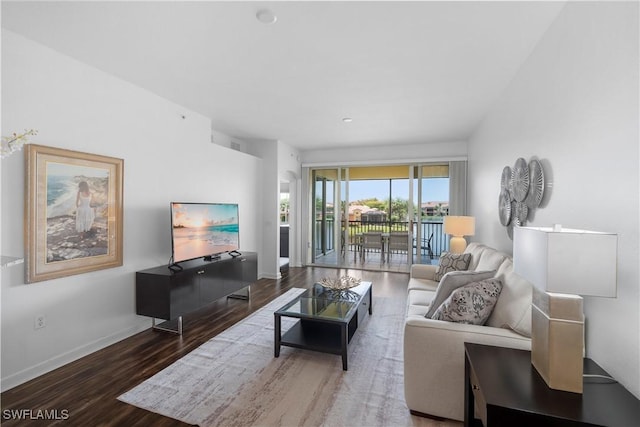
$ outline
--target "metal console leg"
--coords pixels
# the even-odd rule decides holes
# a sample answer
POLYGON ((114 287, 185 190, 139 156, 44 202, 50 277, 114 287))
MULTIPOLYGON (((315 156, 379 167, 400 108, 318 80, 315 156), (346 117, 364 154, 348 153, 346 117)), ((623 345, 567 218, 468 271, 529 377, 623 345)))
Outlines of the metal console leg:
POLYGON ((244 294, 238 294, 236 293, 228 295, 227 298, 235 299, 248 300, 250 299, 250 286, 247 286, 246 289, 246 295, 244 294))
POLYGON ((180 335, 184 334, 183 333, 183 321, 182 316, 180 316, 176 319, 177 321, 177 328, 175 329, 169 328, 161 325, 165 323, 170 322, 169 320, 163 322, 158 325, 156 325, 156 319, 152 317, 152 329, 161 331, 166 332, 174 333, 180 335))

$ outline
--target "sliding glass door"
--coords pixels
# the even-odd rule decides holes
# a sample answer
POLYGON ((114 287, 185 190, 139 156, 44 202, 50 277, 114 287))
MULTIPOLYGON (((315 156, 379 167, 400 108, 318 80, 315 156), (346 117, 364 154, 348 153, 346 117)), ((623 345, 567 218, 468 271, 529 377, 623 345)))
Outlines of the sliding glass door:
POLYGON ((401 253, 403 257, 397 257, 403 264, 410 265, 413 260, 413 232, 410 219, 413 215, 413 206, 409 203, 412 183, 410 178, 413 168, 409 165, 353 167, 348 168, 348 185, 349 193, 348 208, 350 241, 358 241, 360 236, 366 233, 373 232, 382 233, 384 251, 380 254, 383 268, 393 262, 392 255, 401 253), (392 245, 388 244, 392 240, 392 235, 396 236, 392 245))
POLYGON ((339 195, 338 176, 338 169, 319 169, 312 172, 313 182, 313 199, 312 216, 313 226, 312 230, 313 254, 314 259, 320 256, 325 256, 336 251, 336 230, 335 226, 336 212, 335 207, 341 205, 336 202, 339 195))
POLYGON ((429 264, 440 256, 441 252, 448 250, 448 241, 443 229, 443 217, 449 213, 449 164, 429 164, 416 166, 414 172, 415 176, 414 186, 417 190, 414 194, 414 202, 419 208, 416 213, 414 229, 416 238, 416 263, 424 263, 429 264))
POLYGON ((388 268, 393 260, 400 260, 406 267, 404 271, 413 263, 430 263, 439 257, 440 253, 449 247, 443 231, 443 217, 449 213, 449 163, 433 164, 406 164, 402 165, 312 169, 312 230, 313 262, 323 265, 363 268, 372 267, 360 265, 367 257, 362 256, 362 236, 368 232, 378 232, 383 234, 385 252, 379 253, 380 269, 388 268), (389 240, 392 234, 396 235, 406 233, 406 247, 396 245, 390 250, 389 240))

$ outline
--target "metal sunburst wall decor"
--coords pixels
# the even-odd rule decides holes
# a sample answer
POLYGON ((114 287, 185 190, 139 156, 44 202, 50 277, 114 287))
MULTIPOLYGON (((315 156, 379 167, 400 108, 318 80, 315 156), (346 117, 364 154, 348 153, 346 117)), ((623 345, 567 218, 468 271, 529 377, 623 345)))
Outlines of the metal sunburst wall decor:
POLYGON ((499 216, 500 222, 504 227, 522 226, 526 225, 527 219, 540 204, 544 194, 545 182, 543 169, 539 160, 534 159, 530 160, 528 164, 524 158, 518 158, 513 167, 509 166, 504 167, 502 173, 500 186, 499 205, 499 216))

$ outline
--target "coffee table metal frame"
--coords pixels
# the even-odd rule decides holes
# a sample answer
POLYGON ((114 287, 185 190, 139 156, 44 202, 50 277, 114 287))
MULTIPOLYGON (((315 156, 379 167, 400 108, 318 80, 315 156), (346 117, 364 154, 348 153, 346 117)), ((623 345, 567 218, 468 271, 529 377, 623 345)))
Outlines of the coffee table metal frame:
POLYGON ((372 315, 372 282, 362 282, 359 286, 343 292, 332 292, 317 285, 294 299, 274 313, 275 324, 274 329, 275 338, 274 357, 279 357, 281 346, 285 346, 333 354, 341 355, 342 359, 343 370, 348 370, 348 358, 347 351, 348 345, 359 324, 366 318, 366 314, 372 315), (286 333, 281 334, 281 317, 300 318, 286 333))

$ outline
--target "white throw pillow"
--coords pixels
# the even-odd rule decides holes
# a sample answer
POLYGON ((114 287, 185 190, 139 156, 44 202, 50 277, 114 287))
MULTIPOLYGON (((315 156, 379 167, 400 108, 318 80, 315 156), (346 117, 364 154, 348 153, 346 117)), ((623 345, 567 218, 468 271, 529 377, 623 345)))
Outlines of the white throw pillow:
POLYGON ((473 282, 456 289, 438 308, 434 314, 432 319, 460 323, 479 325, 483 325, 491 314, 502 289, 502 284, 500 280, 493 278, 477 282, 473 282))
POLYGON ((494 277, 496 271, 452 271, 444 275, 440 281, 437 288, 433 299, 425 316, 427 318, 432 318, 433 315, 438 307, 450 296, 453 291, 460 287, 472 282, 477 282, 494 277))
POLYGON ((531 320, 532 284, 520 276, 513 272, 513 262, 510 260, 503 263, 498 270, 495 276, 503 282, 503 290, 491 316, 487 321, 488 326, 507 328, 511 329, 520 334, 529 337, 531 336, 531 320))
POLYGON ((478 263, 476 267, 477 270, 497 270, 499 267, 507 257, 507 255, 494 249, 490 248, 485 248, 481 255, 478 263))
POLYGON ((468 270, 481 270, 477 268, 481 255, 484 250, 488 248, 486 245, 480 244, 476 242, 470 242, 467 246, 464 252, 471 254, 471 260, 469 265, 468 270))

